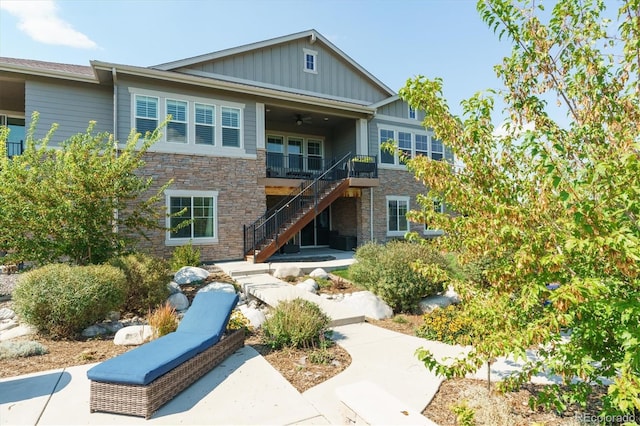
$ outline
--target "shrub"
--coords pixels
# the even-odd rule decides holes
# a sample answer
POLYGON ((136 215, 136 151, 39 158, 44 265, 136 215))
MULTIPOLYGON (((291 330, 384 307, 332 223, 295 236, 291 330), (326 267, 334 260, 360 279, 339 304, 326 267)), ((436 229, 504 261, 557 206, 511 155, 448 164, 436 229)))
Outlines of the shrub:
POLYGON ((178 325, 178 318, 174 307, 167 302, 164 303, 164 304, 152 311, 149 311, 148 320, 149 325, 153 327, 154 331, 153 335, 155 339, 175 331, 178 325))
POLYGON ((435 340, 450 344, 458 344, 465 345, 470 344, 471 338, 473 331, 473 324, 464 314, 462 309, 454 305, 451 305, 445 308, 438 308, 429 313, 426 313, 423 317, 423 324, 416 332, 416 336, 431 340, 435 340))
POLYGON ((231 314, 230 319, 227 326, 227 329, 230 330, 244 329, 245 334, 248 334, 254 330, 248 318, 238 309, 234 309, 231 314))
POLYGON ((117 268, 107 265, 71 266, 64 264, 51 264, 22 274, 13 293, 16 311, 24 321, 34 326, 40 331, 55 337, 67 338, 76 336, 86 327, 104 319, 108 313, 120 307, 125 299, 125 274, 117 268))
POLYGON ((270 317, 266 319, 262 326, 265 343, 275 349, 286 347, 304 348, 315 347, 323 342, 324 338, 324 334, 330 321, 329 317, 314 303, 301 299, 293 299, 295 300, 281 302, 270 317))
POLYGON ((194 248, 190 241, 188 244, 181 246, 176 247, 173 252, 170 262, 171 270, 176 271, 185 266, 191 266, 198 267, 201 263, 201 254, 200 249, 194 248))
POLYGON ((368 243, 360 247, 355 254, 356 262, 349 269, 351 278, 354 282, 381 297, 396 312, 415 312, 421 299, 441 291, 448 279, 448 263, 444 257, 426 244, 402 241, 392 241, 384 245, 368 243))
POLYGON ((37 355, 42 355, 48 353, 48 349, 40 343, 35 341, 4 341, 0 343, 0 360, 5 359, 11 359, 21 357, 27 357, 37 355))
POLYGON ((125 312, 129 312, 143 315, 161 304, 166 300, 170 293, 168 285, 171 279, 171 271, 166 261, 143 254, 137 253, 112 259, 109 263, 114 266, 122 270, 126 277, 126 295, 124 304, 121 309, 125 312))

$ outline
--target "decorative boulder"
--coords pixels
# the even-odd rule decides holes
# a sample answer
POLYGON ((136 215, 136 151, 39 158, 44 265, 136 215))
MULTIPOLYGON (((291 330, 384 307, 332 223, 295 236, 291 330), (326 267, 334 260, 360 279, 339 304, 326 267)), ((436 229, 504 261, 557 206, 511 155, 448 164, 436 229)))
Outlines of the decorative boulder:
POLYGON ((151 339, 153 335, 153 327, 146 325, 137 325, 135 326, 130 326, 120 329, 115 335, 113 340, 114 344, 127 346, 132 345, 140 345, 151 339))
POLYGON ((314 280, 310 278, 300 283, 296 284, 296 287, 315 294, 319 289, 319 287, 315 280, 314 280))
POLYGON ((248 319, 252 327, 256 328, 260 328, 266 319, 264 312, 259 309, 247 306, 248 305, 240 305, 238 308, 243 315, 248 319))
POLYGON ((179 286, 175 281, 171 281, 167 286, 170 292, 170 294, 173 294, 181 292, 181 290, 179 286))
POLYGON ((110 332, 106 327, 101 324, 94 324, 84 329, 81 333, 83 337, 93 337, 100 336, 108 334, 110 334, 110 332))
POLYGON ((370 291, 362 291, 350 294, 346 294, 340 303, 357 313, 373 319, 379 320, 393 317, 393 310, 381 299, 370 291))
POLYGON ((37 331, 34 327, 27 325, 22 324, 3 331, 0 335, 0 341, 10 340, 18 337, 35 334, 37 331))
POLYGON ((11 319, 15 317, 15 312, 12 310, 8 308, 3 308, 1 309, 0 310, 0 320, 4 320, 11 319))
POLYGON ((174 276, 174 281, 179 285, 185 285, 205 280, 209 275, 209 271, 202 268, 186 266, 178 270, 174 276))
POLYGON ((422 313, 428 313, 432 311, 437 308, 445 308, 450 305, 459 303, 460 299, 457 293, 450 287, 447 291, 438 295, 432 296, 422 299, 419 303, 419 308, 422 313))
POLYGON ((290 276, 297 277, 302 276, 302 270, 298 266, 292 265, 283 264, 278 266, 277 266, 273 274, 274 277, 282 279, 290 276))
POLYGON ((219 291, 232 293, 236 293, 235 287, 232 284, 219 282, 213 282, 198 290, 198 293, 203 292, 210 292, 219 291))
POLYGON ((310 277, 324 279, 328 279, 329 277, 329 275, 324 269, 320 268, 315 268, 309 275, 310 277))
POLYGON ((189 308, 189 301, 187 297, 182 293, 177 293, 170 295, 167 301, 175 310, 180 311, 185 310, 189 308))

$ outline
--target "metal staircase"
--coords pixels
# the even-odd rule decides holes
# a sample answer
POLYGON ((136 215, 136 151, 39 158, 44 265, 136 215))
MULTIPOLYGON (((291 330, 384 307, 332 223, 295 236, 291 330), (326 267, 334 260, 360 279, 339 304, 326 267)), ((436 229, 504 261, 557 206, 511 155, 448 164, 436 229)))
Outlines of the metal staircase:
POLYGON ((244 248, 245 258, 256 263, 264 262, 322 211, 345 192, 349 187, 348 174, 348 165, 353 156, 349 153, 311 180, 305 180, 291 193, 252 224, 243 226, 244 236, 244 248))

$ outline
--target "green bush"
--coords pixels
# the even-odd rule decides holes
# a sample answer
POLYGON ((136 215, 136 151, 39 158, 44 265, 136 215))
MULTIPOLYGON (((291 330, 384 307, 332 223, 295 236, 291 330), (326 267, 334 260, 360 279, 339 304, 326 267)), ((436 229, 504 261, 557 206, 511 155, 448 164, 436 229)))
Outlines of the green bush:
POLYGON ((173 252, 170 262, 171 270, 176 271, 185 266, 192 266, 196 267, 201 265, 201 254, 200 249, 194 248, 190 241, 188 244, 181 246, 176 247, 173 252))
POLYGON ((354 283, 363 287, 379 296, 396 312, 415 312, 421 299, 442 291, 448 279, 448 262, 444 257, 426 244, 402 241, 392 241, 384 245, 373 243, 368 243, 358 248, 355 254, 356 262, 349 268, 350 276, 354 283))
POLYGON ((301 299, 293 299, 295 300, 281 302, 270 317, 266 319, 262 326, 265 343, 275 349, 285 347, 306 348, 321 345, 324 339, 324 334, 327 330, 330 320, 328 316, 314 303, 301 299))
POLYGON ((171 280, 171 271, 167 262, 161 259, 139 253, 122 256, 113 259, 108 263, 122 270, 126 277, 126 294, 125 301, 121 309, 122 311, 135 313, 143 316, 164 302, 170 294, 168 284, 171 280))
POLYGON ((104 319, 108 313, 120 307, 125 299, 125 274, 117 268, 107 265, 71 266, 64 264, 51 264, 22 274, 13 293, 16 311, 24 321, 34 326, 40 331, 57 338, 75 338, 84 328, 104 319))
POLYGON ((48 349, 40 343, 35 341, 4 341, 0 343, 0 360, 5 359, 11 359, 21 357, 28 357, 38 355, 42 355, 48 353, 48 349))

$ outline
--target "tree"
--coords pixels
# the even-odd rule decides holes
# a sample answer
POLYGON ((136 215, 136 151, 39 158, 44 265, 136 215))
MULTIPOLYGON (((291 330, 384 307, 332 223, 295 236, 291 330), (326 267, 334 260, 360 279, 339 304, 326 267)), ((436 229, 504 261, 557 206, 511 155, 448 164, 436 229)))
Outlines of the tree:
POLYGON ((6 154, 7 129, 0 128, 0 225, 2 230, 0 248, 9 251, 9 257, 19 261, 27 260, 42 264, 64 260, 79 264, 100 263, 132 248, 136 235, 144 235, 147 230, 161 228, 159 219, 165 214, 157 208, 157 204, 166 185, 146 199, 141 196, 149 190, 152 180, 143 178, 134 173, 144 165, 143 156, 147 150, 159 137, 159 131, 146 135, 144 142, 139 143, 140 135, 132 131, 123 149, 119 149, 109 133, 93 133, 95 123, 91 122, 86 132, 71 137, 55 149, 47 146, 56 129, 55 124, 41 141, 33 138, 38 116, 36 112, 27 135, 25 153, 9 159, 6 154))
POLYGON ((447 234, 436 243, 446 250, 458 252, 463 262, 489 261, 484 279, 458 284, 464 298, 465 314, 472 317, 478 330, 471 353, 445 366, 425 349, 417 352, 428 367, 450 377, 463 375, 497 356, 511 355, 524 360, 525 349, 537 349, 539 357, 506 383, 515 386, 542 371, 562 376, 568 388, 552 387, 537 400, 562 410, 571 402, 584 402, 594 383, 608 385, 602 414, 640 414, 640 127, 640 79, 640 1, 630 0, 620 3, 617 27, 605 18, 605 3, 597 0, 561 0, 549 12, 534 1, 488 0, 477 2, 482 19, 501 37, 512 41, 512 54, 494 68, 506 89, 478 94, 462 103, 462 117, 452 115, 442 93, 443 79, 411 78, 399 94, 414 107, 427 111, 424 127, 433 128, 436 136, 450 146, 464 167, 458 168, 422 157, 408 161, 408 166, 430 191, 421 198, 423 210, 410 213, 414 221, 433 223, 447 234), (501 136, 492 123, 496 96, 503 98, 509 118, 501 136), (548 100, 555 101, 567 111, 568 125, 561 125, 550 118, 548 100), (456 214, 450 216, 433 213, 432 198, 442 198, 456 214))

